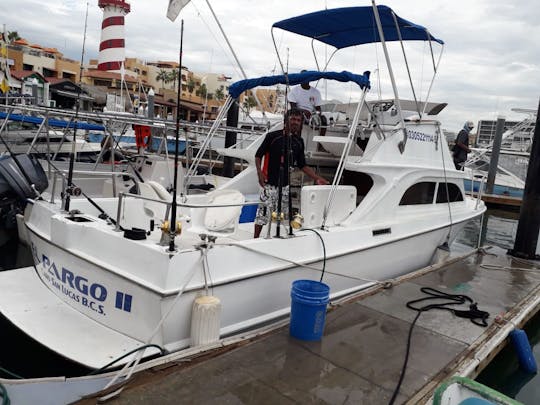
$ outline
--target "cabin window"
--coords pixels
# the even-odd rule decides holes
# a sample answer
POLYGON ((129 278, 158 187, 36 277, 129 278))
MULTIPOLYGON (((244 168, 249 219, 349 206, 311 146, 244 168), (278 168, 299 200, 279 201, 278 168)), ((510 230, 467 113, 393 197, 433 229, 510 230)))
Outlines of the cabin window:
POLYGON ((356 187, 357 193, 357 199, 356 204, 358 205, 369 192, 373 186, 373 179, 367 174, 362 172, 358 172, 347 170, 345 170, 343 174, 343 179, 341 184, 346 185, 352 185, 356 187))
POLYGON ((436 203, 443 203, 452 202, 463 201, 463 197, 462 193, 460 189, 456 184, 452 183, 439 183, 437 194, 436 203))
POLYGON ((407 189, 400 201, 399 205, 411 205, 428 204, 432 204, 435 192, 435 182, 421 182, 416 184, 415 184, 407 189))

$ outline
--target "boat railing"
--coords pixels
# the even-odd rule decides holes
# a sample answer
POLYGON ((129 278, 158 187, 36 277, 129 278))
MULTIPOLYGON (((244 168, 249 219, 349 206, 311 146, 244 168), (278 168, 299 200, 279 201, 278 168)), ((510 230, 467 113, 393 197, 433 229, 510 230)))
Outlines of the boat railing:
MULTIPOLYGON (((83 175, 107 177, 110 176, 111 178, 113 192, 113 196, 117 196, 116 187, 116 177, 121 176, 125 179, 127 177, 135 183, 133 184, 138 184, 138 179, 132 173, 124 172, 93 171, 77 170, 73 170, 73 174, 78 175, 83 175)), ((55 201, 56 188, 57 184, 58 176, 61 176, 62 182, 62 188, 61 195, 66 195, 66 191, 68 187, 68 180, 67 178, 68 170, 54 169, 52 176, 52 186, 51 190, 50 203, 54 203, 55 201)))
MULTIPOLYGON (((126 192, 119 192, 115 230, 119 232, 123 230, 120 224, 122 216, 122 210, 124 206, 123 202, 125 198, 131 198, 165 205, 166 209, 164 217, 164 222, 170 217, 170 211, 173 204, 172 200, 170 201, 159 198, 154 198, 126 192)), ((177 202, 176 206, 180 208, 200 209, 213 208, 226 208, 250 206, 262 204, 265 203, 258 200, 254 201, 247 201, 240 203, 233 203, 227 204, 217 203, 199 203, 177 202)))
MULTIPOLYGON (((476 201, 476 205, 475 209, 477 209, 482 199, 484 188, 487 182, 486 181, 486 175, 483 175, 481 179, 478 181, 480 181, 479 185, 477 198, 476 201)), ((474 179, 471 184, 471 188, 473 188, 474 184, 474 179)))

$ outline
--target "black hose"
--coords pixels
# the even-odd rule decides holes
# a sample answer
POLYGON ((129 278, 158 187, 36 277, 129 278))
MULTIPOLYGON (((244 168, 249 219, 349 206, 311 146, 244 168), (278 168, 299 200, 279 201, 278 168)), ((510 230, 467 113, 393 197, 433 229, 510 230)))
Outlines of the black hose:
POLYGON ((149 347, 154 347, 158 349, 161 353, 162 356, 168 352, 163 348, 161 346, 151 343, 149 344, 140 346, 128 352, 107 364, 106 364, 102 367, 87 374, 89 375, 93 375, 101 373, 108 369, 109 367, 123 359, 123 358, 128 356, 139 351, 139 350, 148 348, 149 347))
POLYGON ((317 230, 310 228, 306 228, 302 230, 308 230, 313 232, 317 235, 321 242, 323 250, 323 266, 321 276, 319 282, 322 282, 325 274, 326 262, 327 259, 326 254, 326 249, 324 241, 322 237, 317 230))
POLYGON ((89 373, 88 375, 93 375, 98 374, 105 371, 108 368, 119 361, 128 356, 141 350, 141 349, 145 349, 150 347, 154 347, 159 349, 162 355, 166 354, 167 352, 165 349, 158 345, 154 344, 147 344, 142 346, 141 346, 132 350, 128 352, 102 367, 89 373))
POLYGON ((471 320, 471 322, 479 326, 486 327, 489 314, 488 312, 478 310, 477 305, 469 296, 461 294, 449 294, 430 287, 423 287, 419 290, 428 296, 407 302, 406 307, 418 312, 409 328, 404 362, 401 371, 399 379, 389 403, 391 405, 395 402, 405 375, 409 357, 413 329, 421 313, 434 309, 439 309, 452 312, 455 316, 466 318, 471 320), (447 300, 445 301, 426 305, 418 307, 413 304, 430 300, 447 300), (465 304, 466 302, 470 303, 469 310, 458 310, 450 307, 452 306, 465 304))

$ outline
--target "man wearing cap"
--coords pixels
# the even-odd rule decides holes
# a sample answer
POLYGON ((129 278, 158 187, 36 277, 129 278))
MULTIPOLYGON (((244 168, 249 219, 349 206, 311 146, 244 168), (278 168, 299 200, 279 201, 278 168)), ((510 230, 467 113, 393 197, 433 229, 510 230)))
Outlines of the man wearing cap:
POLYGON ((302 112, 297 109, 291 109, 286 113, 284 125, 284 129, 268 133, 255 155, 255 165, 261 190, 260 198, 263 203, 258 208, 255 221, 254 237, 258 238, 264 225, 266 225, 272 212, 277 212, 279 196, 279 188, 282 188, 282 198, 281 211, 286 218, 288 214, 289 196, 288 173, 286 169, 290 167, 297 167, 314 180, 317 185, 326 185, 330 183, 316 173, 313 169, 306 165, 304 153, 304 144, 300 135, 302 127, 302 112), (289 153, 285 152, 290 145, 289 153), (262 163, 264 158, 264 167, 262 163))
POLYGON ((463 164, 467 158, 467 154, 471 151, 469 147, 469 136, 470 132, 474 127, 473 121, 467 121, 464 125, 463 129, 458 133, 453 150, 453 159, 455 166, 457 170, 464 170, 463 164))

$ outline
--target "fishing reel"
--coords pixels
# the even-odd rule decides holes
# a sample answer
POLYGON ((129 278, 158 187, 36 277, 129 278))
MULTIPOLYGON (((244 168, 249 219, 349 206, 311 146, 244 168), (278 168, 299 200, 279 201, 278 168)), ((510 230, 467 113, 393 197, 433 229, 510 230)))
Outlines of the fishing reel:
POLYGON ((66 192, 69 195, 77 197, 81 195, 82 193, 82 192, 81 188, 72 185, 72 186, 67 187, 66 192))
MULTIPOLYGON (((160 229, 162 231, 160 240, 159 244, 162 246, 168 246, 172 240, 170 231, 171 233, 170 222, 167 220, 161 224, 160 229)), ((182 231, 182 226, 181 222, 177 221, 176 220, 175 235, 180 235, 182 231)))
MULTIPOLYGON (((170 233, 170 222, 167 220, 163 222, 160 228, 163 233, 171 234, 170 233)), ((180 235, 182 231, 182 226, 181 222, 177 221, 176 222, 175 233, 176 235, 180 235)))
POLYGON ((302 215, 300 213, 296 213, 290 223, 292 228, 296 230, 302 228, 304 219, 302 215))
MULTIPOLYGON (((278 213, 274 211, 271 215, 272 222, 277 222, 278 218, 278 213)), ((280 213, 279 214, 279 219, 282 223, 284 221, 285 217, 283 212, 282 212, 280 213)))

